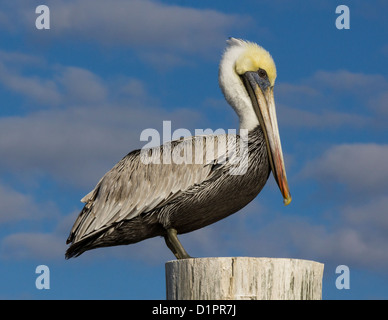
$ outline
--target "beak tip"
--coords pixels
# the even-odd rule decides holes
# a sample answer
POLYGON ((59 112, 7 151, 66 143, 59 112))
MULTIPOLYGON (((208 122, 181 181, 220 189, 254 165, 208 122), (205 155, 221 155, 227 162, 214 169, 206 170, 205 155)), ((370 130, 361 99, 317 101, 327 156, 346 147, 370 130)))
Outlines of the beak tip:
POLYGON ((289 205, 291 203, 292 199, 291 195, 290 195, 286 198, 284 198, 284 202, 283 200, 285 206, 289 205))

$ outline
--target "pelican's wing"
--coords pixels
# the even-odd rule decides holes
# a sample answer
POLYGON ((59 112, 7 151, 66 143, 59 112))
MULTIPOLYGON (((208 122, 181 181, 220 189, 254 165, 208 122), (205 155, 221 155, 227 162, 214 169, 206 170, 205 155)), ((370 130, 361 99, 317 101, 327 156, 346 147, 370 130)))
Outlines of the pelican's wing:
POLYGON ((215 164, 224 164, 228 154, 228 141, 236 140, 238 136, 226 135, 209 135, 191 137, 165 144, 161 147, 132 151, 120 161, 108 172, 103 177, 92 191, 81 200, 86 203, 84 208, 78 217, 71 231, 68 242, 76 242, 121 221, 131 219, 141 214, 152 210, 167 203, 192 186, 200 184, 215 175, 215 164))

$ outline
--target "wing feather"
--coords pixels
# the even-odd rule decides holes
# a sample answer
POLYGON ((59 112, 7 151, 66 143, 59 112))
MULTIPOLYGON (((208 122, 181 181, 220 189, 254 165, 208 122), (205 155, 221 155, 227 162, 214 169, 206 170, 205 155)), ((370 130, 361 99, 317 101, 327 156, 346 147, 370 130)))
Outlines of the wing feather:
POLYGON ((78 217, 71 231, 68 242, 76 242, 116 223, 134 218, 142 213, 148 212, 167 203, 194 185, 200 184, 211 177, 214 165, 221 159, 226 156, 227 150, 227 135, 193 136, 182 140, 174 141, 168 147, 166 144, 159 147, 143 150, 136 150, 128 154, 103 176, 94 189, 81 200, 86 203, 84 208, 78 217), (172 158, 170 163, 163 161, 163 151, 166 147, 172 158), (199 148, 203 148, 201 163, 194 157, 199 148), (144 157, 151 154, 154 161, 148 164, 144 157), (212 151, 210 155, 204 149, 212 151), (183 164, 178 162, 184 158, 183 164))

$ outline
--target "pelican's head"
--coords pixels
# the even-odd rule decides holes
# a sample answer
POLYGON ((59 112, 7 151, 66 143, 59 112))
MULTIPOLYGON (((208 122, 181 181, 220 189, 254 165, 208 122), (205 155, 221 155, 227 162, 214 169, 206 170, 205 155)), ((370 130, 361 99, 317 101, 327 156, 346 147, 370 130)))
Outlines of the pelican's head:
POLYGON ((252 130, 258 126, 261 126, 265 137, 271 168, 276 181, 283 196, 285 205, 288 205, 291 201, 291 197, 287 180, 277 121, 273 91, 276 78, 276 66, 270 54, 265 49, 254 43, 249 42, 239 39, 231 38, 227 41, 228 45, 225 51, 220 64, 219 75, 219 83, 226 99, 235 110, 240 119, 240 129, 252 130))

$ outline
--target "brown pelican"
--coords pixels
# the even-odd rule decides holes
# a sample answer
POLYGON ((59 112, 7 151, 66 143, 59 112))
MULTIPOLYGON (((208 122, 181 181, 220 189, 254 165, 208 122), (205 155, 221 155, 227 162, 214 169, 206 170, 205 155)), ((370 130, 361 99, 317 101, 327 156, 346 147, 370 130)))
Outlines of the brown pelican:
MULTIPOLYGON (((204 144, 197 143, 200 137, 196 136, 174 141, 156 148, 132 151, 128 154, 103 176, 94 189, 81 200, 85 205, 75 222, 66 243, 72 243, 66 253, 66 258, 77 256, 88 250, 100 247, 131 244, 156 236, 163 236, 167 245, 178 259, 189 257, 176 235, 193 231, 220 220, 241 209, 254 199, 265 185, 271 170, 287 206, 291 201, 277 123, 273 91, 276 75, 276 67, 270 54, 257 44, 234 38, 230 38, 219 67, 219 84, 228 103, 234 108, 240 119, 240 135, 207 135, 204 144), (172 154, 182 146, 192 146, 196 154, 206 145, 216 149, 220 141, 242 141, 242 131, 248 132, 247 155, 247 164, 241 174, 232 174, 231 169, 234 165, 225 147, 219 147, 212 157, 206 156, 206 161, 175 163, 146 162, 144 157, 152 154, 161 159, 165 153, 172 154), (224 156, 224 161, 219 160, 224 156)), ((239 148, 235 155, 242 154, 239 148)))

